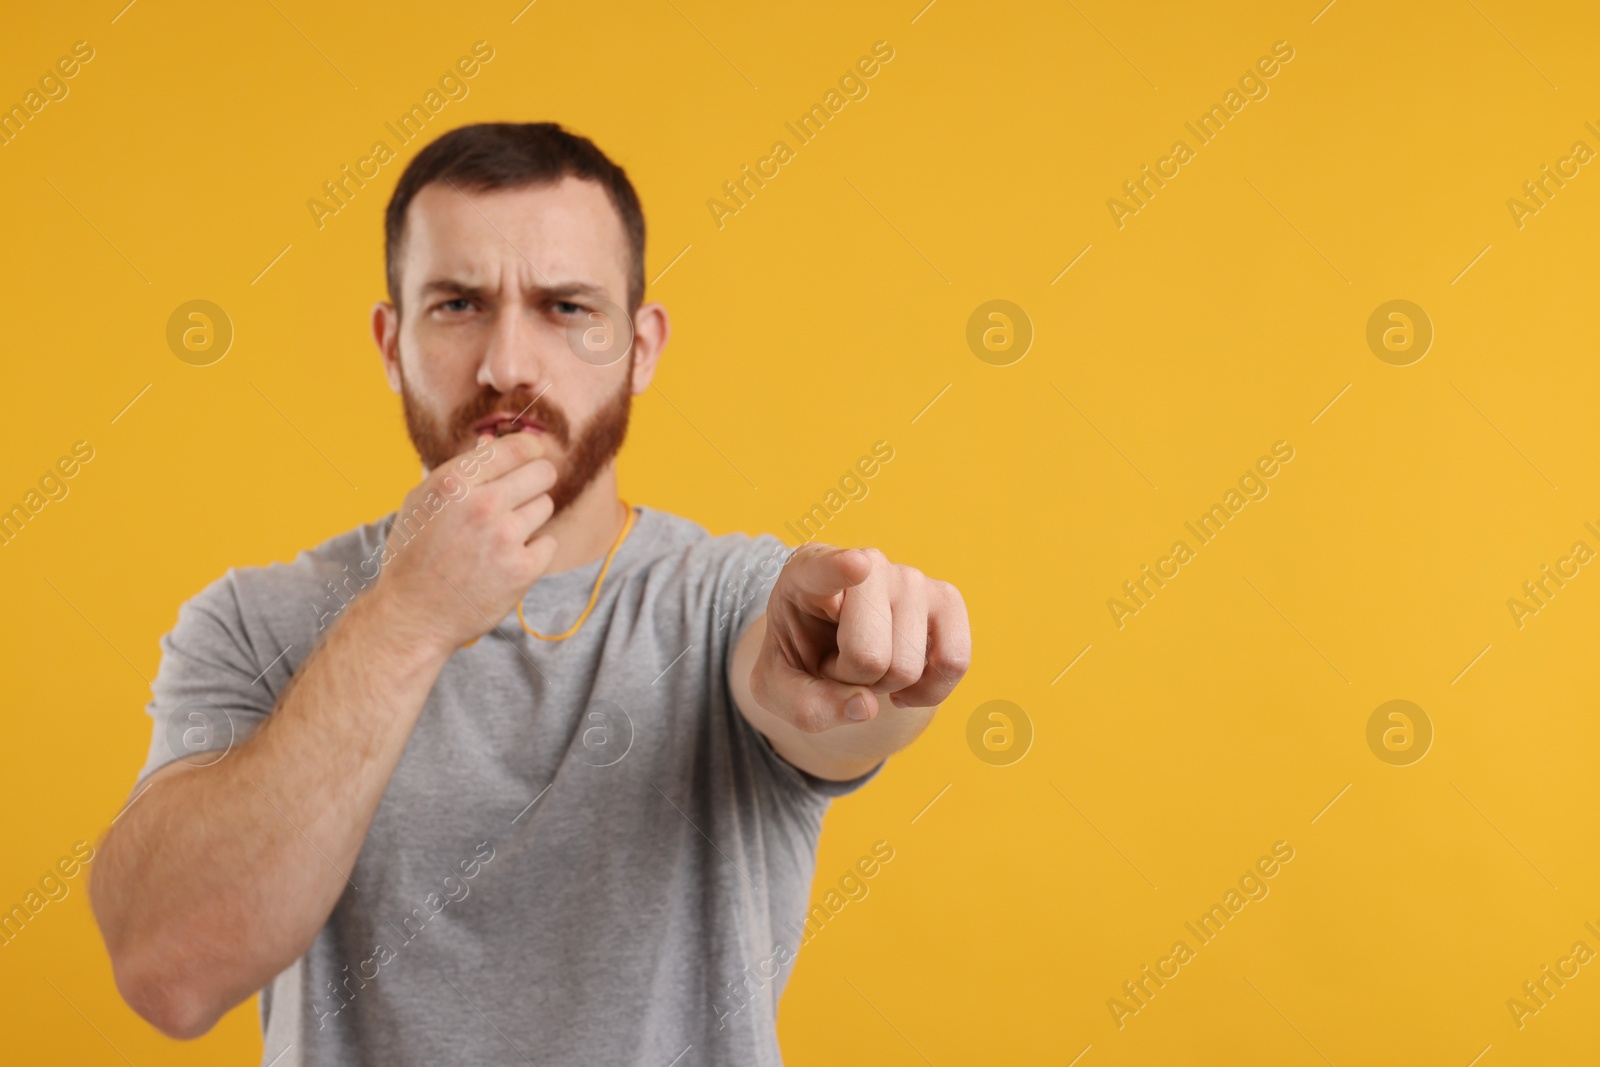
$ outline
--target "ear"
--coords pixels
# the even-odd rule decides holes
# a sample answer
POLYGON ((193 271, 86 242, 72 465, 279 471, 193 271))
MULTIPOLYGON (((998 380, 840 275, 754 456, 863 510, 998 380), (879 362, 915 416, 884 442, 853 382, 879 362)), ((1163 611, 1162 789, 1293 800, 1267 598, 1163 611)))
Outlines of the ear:
POLYGON ((395 306, 385 300, 375 304, 372 310, 371 328, 384 365, 386 376, 392 391, 398 395, 401 391, 401 383, 398 352, 398 339, 400 315, 395 306))
POLYGON ((658 303, 649 303, 641 306, 633 317, 634 339, 632 382, 632 392, 636 395, 642 395, 651 382, 659 360, 670 337, 670 321, 665 307, 658 303))

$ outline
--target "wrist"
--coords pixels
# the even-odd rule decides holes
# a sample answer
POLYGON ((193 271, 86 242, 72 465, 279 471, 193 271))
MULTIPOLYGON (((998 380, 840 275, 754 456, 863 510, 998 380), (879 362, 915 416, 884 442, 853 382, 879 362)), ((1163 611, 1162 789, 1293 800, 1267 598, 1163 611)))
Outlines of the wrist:
POLYGON ((443 635, 428 614, 412 607, 392 584, 381 580, 351 607, 351 613, 358 613, 359 625, 367 642, 387 661, 404 672, 419 671, 436 675, 459 646, 447 635, 443 635))

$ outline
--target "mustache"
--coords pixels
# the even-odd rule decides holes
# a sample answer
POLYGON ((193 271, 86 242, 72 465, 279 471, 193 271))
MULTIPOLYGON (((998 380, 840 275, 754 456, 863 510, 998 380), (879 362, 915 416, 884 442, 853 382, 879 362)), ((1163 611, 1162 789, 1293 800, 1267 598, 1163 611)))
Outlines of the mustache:
POLYGON ((535 393, 530 387, 520 386, 508 394, 487 388, 467 403, 458 408, 452 417, 450 427, 452 438, 458 440, 471 434, 475 423, 495 413, 519 414, 538 423, 561 444, 566 445, 570 438, 570 424, 562 411, 544 397, 543 392, 535 393))

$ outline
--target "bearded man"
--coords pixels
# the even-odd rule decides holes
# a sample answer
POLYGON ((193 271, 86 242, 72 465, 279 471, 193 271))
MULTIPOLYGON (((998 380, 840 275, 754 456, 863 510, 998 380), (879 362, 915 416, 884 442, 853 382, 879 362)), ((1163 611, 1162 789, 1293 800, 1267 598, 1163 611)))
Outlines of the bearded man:
POLYGON ((372 310, 372 331, 425 475, 394 512, 275 565, 232 569, 181 606, 153 685, 149 757, 93 868, 92 900, 122 995, 167 1035, 192 1039, 259 990, 266 1065, 494 1063, 688 1065, 779 1064, 776 1006, 800 945, 822 818, 832 799, 856 790, 923 730, 970 663, 969 620, 957 589, 872 550, 808 542, 792 550, 772 534, 711 536, 694 521, 619 499, 615 467, 633 397, 648 388, 670 334, 666 308, 644 301, 644 217, 629 178, 589 140, 544 123, 471 125, 443 134, 410 161, 385 212, 388 298, 372 310))

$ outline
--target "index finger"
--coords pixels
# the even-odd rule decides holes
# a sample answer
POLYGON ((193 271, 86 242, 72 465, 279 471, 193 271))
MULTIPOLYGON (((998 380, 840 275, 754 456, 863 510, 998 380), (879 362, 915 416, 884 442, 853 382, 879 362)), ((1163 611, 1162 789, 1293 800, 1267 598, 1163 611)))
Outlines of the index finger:
POLYGON ((817 597, 828 597, 836 595, 863 582, 872 571, 873 559, 863 550, 822 545, 819 550, 798 555, 790 560, 785 569, 800 592, 817 597))
POLYGON ((519 432, 496 438, 485 434, 478 437, 472 450, 464 452, 452 462, 452 466, 472 485, 482 485, 545 455, 545 445, 535 434, 519 432))

